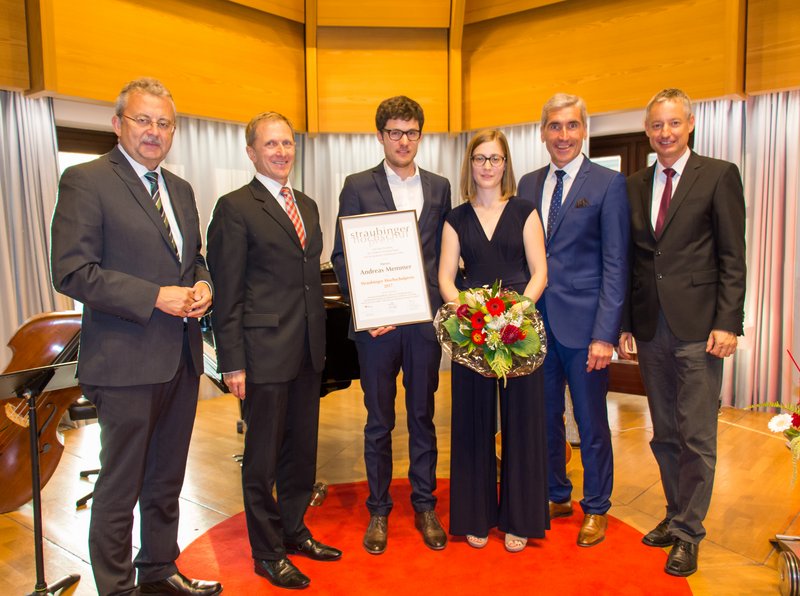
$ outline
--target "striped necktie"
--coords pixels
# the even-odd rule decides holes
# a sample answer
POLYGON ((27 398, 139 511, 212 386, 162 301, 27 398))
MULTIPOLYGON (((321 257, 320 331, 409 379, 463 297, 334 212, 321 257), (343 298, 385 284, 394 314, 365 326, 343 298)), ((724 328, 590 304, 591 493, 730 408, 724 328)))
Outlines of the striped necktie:
POLYGON ((286 212, 292 222, 300 242, 302 248, 305 249, 306 245, 306 235, 293 197, 288 187, 283 187, 280 192, 281 196, 284 198, 285 204, 286 212))
POLYGON ((154 171, 150 171, 144 174, 150 185, 150 194, 165 227, 168 235, 169 242, 175 254, 179 256, 177 246, 172 233, 170 225, 162 204, 158 179, 158 173, 154 171))

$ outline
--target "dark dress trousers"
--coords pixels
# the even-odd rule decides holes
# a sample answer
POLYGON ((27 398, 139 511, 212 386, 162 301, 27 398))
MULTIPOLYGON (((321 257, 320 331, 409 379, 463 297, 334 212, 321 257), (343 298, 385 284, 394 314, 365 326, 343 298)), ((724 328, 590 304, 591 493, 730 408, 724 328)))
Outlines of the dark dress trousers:
POLYGON ((736 165, 691 153, 672 197, 661 237, 656 239, 650 218, 655 165, 635 173, 627 180, 631 207, 632 262, 629 295, 622 329, 632 332, 638 345, 639 361, 653 422, 651 448, 658 463, 666 499, 670 534, 697 544, 705 535, 703 523, 711 498, 716 458, 717 416, 722 374, 722 360, 705 352, 707 339, 712 328, 742 334, 745 287, 745 208, 741 178, 736 165))
POLYGON ((202 343, 198 320, 175 317, 154 308, 160 286, 193 286, 198 280, 211 281, 202 256, 199 221, 192 189, 188 183, 162 168, 162 174, 183 240, 183 251, 180 261, 171 247, 165 226, 145 186, 119 148, 94 161, 67 169, 62 176, 53 220, 51 262, 53 282, 57 290, 84 304, 78 374, 84 394, 96 405, 101 429, 101 471, 95 486, 89 535, 90 555, 99 594, 131 593, 134 588, 134 568, 131 562, 133 509, 138 499, 141 515, 141 548, 135 560, 140 582, 158 581, 176 573, 178 505, 196 407, 199 376, 202 372, 202 343))
MULTIPOLYGON (((438 453, 433 419, 434 409, 434 394, 438 387, 438 372, 442 353, 430 322, 403 326, 374 339, 367 331, 353 333, 358 352, 367 418, 365 429, 365 463, 370 493, 366 505, 372 515, 388 515, 393 506, 389 490, 392 474, 391 433, 395 425, 396 378, 402 367, 406 402, 410 464, 408 474, 412 489, 411 503, 417 513, 435 508, 436 466, 438 453)), ((418 223, 432 315, 442 303, 438 287, 439 251, 444 220, 451 207, 450 183, 444 178, 419 168, 424 201, 418 223)), ((348 176, 341 191, 338 217, 396 210, 383 163, 372 169, 348 176)), ((338 227, 331 258, 343 294, 350 295, 340 231, 338 227)))
MULTIPOLYGON (((564 409, 564 383, 568 383, 575 417, 581 438, 581 454, 584 470, 584 495, 580 504, 585 514, 603 514, 609 509, 613 482, 613 457, 607 411, 608 368, 586 372, 589 345, 594 338, 617 346, 628 274, 629 210, 624 177, 585 158, 561 207, 546 243, 548 271, 548 284, 536 306, 542 314, 547 334, 548 350, 544 365, 549 464, 549 499, 561 503, 571 499, 572 483, 566 475, 564 409)), ((521 177, 518 192, 519 197, 532 201, 541 217, 543 185, 549 170, 548 166, 521 177)))
POLYGON ((242 474, 246 518, 253 559, 277 560, 285 557, 284 543, 299 543, 312 536, 303 519, 315 479, 320 383, 325 357, 325 314, 320 274, 322 239, 317 204, 298 190, 293 190, 308 242, 303 250, 294 227, 286 212, 260 181, 254 178, 249 184, 218 199, 208 231, 208 263, 215 285, 215 304, 212 316, 220 372, 247 371, 243 414, 247 427, 242 474), (272 495, 277 486, 277 501, 272 495))

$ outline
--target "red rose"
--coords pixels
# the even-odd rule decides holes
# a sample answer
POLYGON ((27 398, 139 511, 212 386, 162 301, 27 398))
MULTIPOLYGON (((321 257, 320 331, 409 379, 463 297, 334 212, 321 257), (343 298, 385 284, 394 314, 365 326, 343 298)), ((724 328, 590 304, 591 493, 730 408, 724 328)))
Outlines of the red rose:
POLYGON ((796 428, 800 428, 800 415, 796 414, 792 414, 792 426, 796 428))
POLYGON ((471 322, 473 329, 482 329, 485 325, 484 313, 479 311, 474 313, 471 318, 471 322))
POLYGON ((501 341, 505 344, 512 344, 516 342, 520 337, 521 330, 517 327, 509 324, 504 327, 501 333, 501 341))
POLYGON ((477 329, 472 332, 471 337, 472 342, 477 345, 481 345, 485 343, 485 336, 481 330, 477 329))
POLYGON ((524 330, 520 330, 519 333, 519 338, 520 340, 524 340, 526 338, 527 334, 524 330))
POLYGON ((486 302, 486 308, 489 314, 493 316, 497 316, 501 314, 505 311, 505 305, 502 299, 496 297, 492 298, 486 302))
POLYGON ((458 317, 458 318, 462 318, 464 319, 469 318, 469 306, 466 304, 462 304, 458 306, 456 313, 458 317))

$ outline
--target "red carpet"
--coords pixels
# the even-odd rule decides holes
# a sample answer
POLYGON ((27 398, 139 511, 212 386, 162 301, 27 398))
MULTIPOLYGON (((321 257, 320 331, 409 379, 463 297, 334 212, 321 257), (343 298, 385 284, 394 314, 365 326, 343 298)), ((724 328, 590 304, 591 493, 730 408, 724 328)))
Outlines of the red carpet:
MULTIPOLYGON (((306 520, 316 539, 342 549, 345 553, 340 561, 325 563, 312 561, 302 556, 292 557, 293 561, 312 581, 307 593, 343 596, 459 595, 598 594, 630 595, 639 594, 691 594, 687 581, 664 574, 666 551, 643 546, 640 532, 610 516, 606 541, 592 548, 579 548, 575 542, 582 518, 579 507, 573 517, 554 520, 545 540, 530 540, 524 552, 513 554, 505 552, 500 532, 491 533, 489 544, 482 550, 473 549, 461 538, 451 539, 444 551, 435 552, 426 548, 414 527, 408 480, 394 479, 391 490, 395 505, 389 520, 389 543, 384 555, 368 555, 360 544, 369 518, 364 503, 367 491, 365 482, 332 486, 322 507, 309 509, 306 520)), ((266 580, 254 574, 243 512, 211 529, 187 547, 177 562, 181 571, 191 577, 215 579, 223 583, 225 596, 291 592, 275 588, 266 580)), ((448 523, 449 482, 439 479, 439 515, 446 530, 448 523)))

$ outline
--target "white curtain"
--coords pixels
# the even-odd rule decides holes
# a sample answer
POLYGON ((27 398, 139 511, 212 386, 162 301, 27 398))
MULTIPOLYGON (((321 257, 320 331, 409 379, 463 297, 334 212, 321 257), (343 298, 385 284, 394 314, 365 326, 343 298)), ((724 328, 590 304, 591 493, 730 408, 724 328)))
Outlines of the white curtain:
POLYGON ((744 173, 746 197, 750 199, 748 205, 748 272, 745 322, 750 332, 736 372, 737 405, 778 401, 788 403, 793 401, 792 390, 800 381, 800 376, 785 351, 791 347, 797 359, 800 340, 797 299, 798 255, 798 204, 800 190, 800 90, 756 96, 748 100, 746 152, 744 173))
MULTIPOLYGON (((744 178, 744 156, 746 103, 742 101, 718 100, 696 103, 695 108, 695 130, 694 149, 698 154, 728 161, 736 164, 744 178)), ((752 318, 747 316, 746 310, 744 336, 740 341, 736 354, 731 358, 725 359, 723 369, 722 400, 725 405, 746 405, 750 403, 746 398, 745 388, 736 382, 736 377, 743 378, 747 376, 748 358, 751 352, 751 341, 754 331, 752 318)), ((746 218, 746 236, 750 235, 753 226, 752 217, 752 210, 748 208, 746 218)), ((746 192, 745 199, 748 206, 752 201, 752 195, 746 192)), ((750 248, 750 241, 746 241, 749 256, 752 252, 750 248)), ((747 285, 748 296, 751 291, 749 279, 747 285)), ((747 258, 748 265, 753 259, 747 258)))
POLYGON ((172 146, 163 166, 189 181, 194 189, 200 220, 201 232, 204 237, 215 204, 219 197, 248 183, 253 177, 255 170, 246 153, 246 144, 243 125, 211 121, 191 118, 179 117, 172 146))
POLYGON ((71 301, 53 291, 49 275, 49 229, 57 194, 58 174, 57 147, 51 99, 29 99, 18 93, 0 91, 0 203, 0 285, 0 339, 0 366, 5 367, 11 355, 4 346, 21 323, 32 315, 47 311, 70 309, 71 301))

